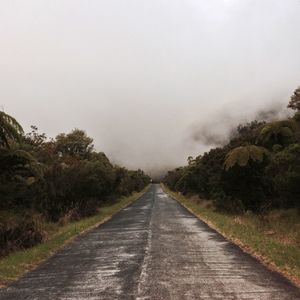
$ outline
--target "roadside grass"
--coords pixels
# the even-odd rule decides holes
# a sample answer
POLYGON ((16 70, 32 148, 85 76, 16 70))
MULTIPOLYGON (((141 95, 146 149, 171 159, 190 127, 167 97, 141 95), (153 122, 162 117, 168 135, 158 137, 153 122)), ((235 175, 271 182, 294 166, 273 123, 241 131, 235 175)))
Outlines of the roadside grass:
POLYGON ((213 201, 202 200, 196 197, 185 197, 181 193, 173 192, 164 185, 162 185, 163 190, 211 227, 236 244, 246 252, 249 253, 257 258, 271 269, 281 273, 300 287, 300 213, 296 210, 275 210, 263 216, 250 213, 244 214, 231 214, 214 210, 213 201))
POLYGON ((48 237, 46 241, 31 248, 24 250, 17 251, 5 257, 0 260, 0 286, 4 286, 15 280, 25 273, 33 269, 43 261, 53 255, 56 251, 79 235, 105 222, 116 213, 133 202, 138 199, 148 190, 149 186, 139 193, 134 193, 128 197, 123 197, 118 201, 112 205, 101 207, 99 213, 94 216, 82 219, 79 221, 70 223, 64 226, 60 226, 56 223, 49 223, 43 224, 43 229, 47 231, 48 237))

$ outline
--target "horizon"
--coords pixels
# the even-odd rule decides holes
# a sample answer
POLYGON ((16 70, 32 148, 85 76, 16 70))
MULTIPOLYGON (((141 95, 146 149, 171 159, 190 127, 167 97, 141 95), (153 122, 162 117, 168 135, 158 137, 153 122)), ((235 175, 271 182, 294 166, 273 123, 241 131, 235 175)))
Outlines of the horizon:
POLYGON ((206 1, 142 1, 134 0, 124 3, 120 0, 106 1, 29 1, 18 1, 0 3, 0 41, 3 46, 0 56, 0 103, 6 112, 16 118, 27 132, 34 124, 49 137, 78 128, 85 130, 94 140, 96 150, 104 152, 114 162, 129 168, 140 169, 153 175, 184 164, 188 156, 196 156, 213 147, 221 140, 226 140, 232 129, 240 123, 250 121, 264 114, 270 118, 287 116, 286 106, 293 91, 299 85, 300 71, 300 37, 298 33, 300 26, 300 2, 296 0, 280 1, 263 0, 227 1, 222 0, 206 1))

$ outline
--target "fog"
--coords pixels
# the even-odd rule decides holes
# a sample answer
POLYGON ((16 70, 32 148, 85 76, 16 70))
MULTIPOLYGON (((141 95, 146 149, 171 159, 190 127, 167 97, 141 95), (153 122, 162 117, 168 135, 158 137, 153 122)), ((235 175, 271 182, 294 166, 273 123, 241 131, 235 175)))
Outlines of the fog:
POLYGON ((293 91, 300 83, 300 0, 100 0, 35 0, 2 0, 0 4, 0 104, 5 111, 17 118, 26 131, 32 125, 38 126, 40 131, 52 137, 61 132, 68 132, 75 128, 85 129, 94 139, 97 150, 103 151, 115 162, 131 168, 141 168, 153 175, 185 163, 187 156, 195 156, 224 141, 232 129, 241 122, 263 117, 270 118, 279 117, 287 113, 284 109, 293 91))

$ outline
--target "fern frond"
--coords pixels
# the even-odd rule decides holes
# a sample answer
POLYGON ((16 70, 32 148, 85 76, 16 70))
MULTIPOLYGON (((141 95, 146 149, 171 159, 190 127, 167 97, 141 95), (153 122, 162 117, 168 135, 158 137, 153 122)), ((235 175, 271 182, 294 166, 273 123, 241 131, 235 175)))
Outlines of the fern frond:
POLYGON ((9 140, 19 140, 21 135, 24 133, 22 126, 17 122, 15 118, 14 118, 2 111, 0 111, 0 144, 5 147, 9 148, 9 140))
POLYGON ((250 160, 261 163, 268 154, 268 152, 265 148, 253 145, 247 145, 245 146, 241 146, 236 148, 232 150, 227 154, 225 159, 224 166, 225 170, 227 171, 236 165, 243 167, 247 166, 250 161, 250 160))

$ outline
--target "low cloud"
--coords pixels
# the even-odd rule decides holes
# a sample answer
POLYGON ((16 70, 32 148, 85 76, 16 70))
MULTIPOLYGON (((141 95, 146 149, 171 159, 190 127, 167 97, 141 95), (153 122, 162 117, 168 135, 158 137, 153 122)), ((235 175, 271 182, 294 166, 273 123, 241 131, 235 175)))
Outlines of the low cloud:
POLYGON ((231 131, 239 124, 257 118, 267 120, 281 116, 292 92, 300 83, 300 34, 300 4, 298 0, 275 1, 271 0, 246 0, 240 1, 208 0, 131 0, 75 1, 18 0, 14 1, 2 1, 0 5, 0 42, 2 46, 0 56, 0 105, 4 106, 6 112, 16 117, 27 131, 32 123, 51 136, 77 128, 85 129, 94 139, 96 148, 104 152, 115 162, 131 168, 140 168, 157 177, 169 169, 185 163, 188 156, 196 156, 213 146, 225 144, 231 131))

